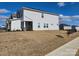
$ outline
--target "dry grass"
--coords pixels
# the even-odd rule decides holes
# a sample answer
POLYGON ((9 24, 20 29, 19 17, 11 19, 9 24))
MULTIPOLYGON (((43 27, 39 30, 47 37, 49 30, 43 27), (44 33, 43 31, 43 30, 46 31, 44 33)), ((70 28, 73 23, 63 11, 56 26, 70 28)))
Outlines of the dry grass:
POLYGON ((42 56, 50 52, 55 49, 68 42, 71 40, 73 39, 71 38, 75 38, 78 34, 77 35, 75 34, 68 36, 67 35, 65 31, 27 31, 25 32, 6 32, 0 33, 0 55, 7 55, 12 56, 10 55, 15 56, 13 55, 18 56, 23 56, 21 55, 26 56, 24 55, 29 56, 34 56, 32 55, 38 56, 36 55, 40 56, 42 55, 42 56))

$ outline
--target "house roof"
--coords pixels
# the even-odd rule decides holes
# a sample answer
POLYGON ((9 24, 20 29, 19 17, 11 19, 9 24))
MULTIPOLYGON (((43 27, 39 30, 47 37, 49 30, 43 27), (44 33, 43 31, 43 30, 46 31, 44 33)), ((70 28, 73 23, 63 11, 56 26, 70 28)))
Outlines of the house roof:
MULTIPOLYGON (((32 11, 37 12, 48 14, 59 16, 58 14, 52 13, 42 10, 33 8, 23 7, 20 9, 18 10, 28 10, 32 11)), ((17 18, 17 14, 12 14, 12 17, 13 17, 17 18)), ((14 20, 18 20, 16 19, 13 20, 14 19, 12 19, 11 20, 15 21, 14 20)))
POLYGON ((10 21, 22 20, 20 19, 22 18, 15 18, 11 19, 7 19, 10 21))
POLYGON ((21 8, 24 10, 28 10, 36 12, 44 13, 53 15, 60 16, 58 14, 49 12, 47 11, 42 10, 33 8, 23 7, 21 8))
POLYGON ((16 14, 12 14, 13 17, 17 17, 17 15, 16 14))

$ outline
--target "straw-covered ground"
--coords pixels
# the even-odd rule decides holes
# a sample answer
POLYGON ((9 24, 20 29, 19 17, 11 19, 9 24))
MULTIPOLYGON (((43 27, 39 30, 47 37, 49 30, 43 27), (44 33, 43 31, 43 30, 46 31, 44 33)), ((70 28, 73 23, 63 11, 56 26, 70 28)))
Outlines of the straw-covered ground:
POLYGON ((6 55, 7 57, 7 55, 12 56, 10 55, 15 56, 23 56, 21 55, 26 56, 34 56, 32 55, 38 56, 36 55, 41 56, 46 55, 48 53, 59 47, 64 44, 70 41, 79 35, 77 31, 77 33, 74 33, 69 36, 66 34, 68 32, 64 31, 25 31, 23 32, 1 32, 0 35, 0 55, 4 55, 2 56, 6 55))

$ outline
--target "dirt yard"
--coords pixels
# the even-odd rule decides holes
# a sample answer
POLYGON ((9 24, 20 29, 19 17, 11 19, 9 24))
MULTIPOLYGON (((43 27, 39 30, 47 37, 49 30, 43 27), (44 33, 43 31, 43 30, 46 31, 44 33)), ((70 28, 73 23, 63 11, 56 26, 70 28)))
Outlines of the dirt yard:
POLYGON ((26 31, 24 32, 1 32, 0 35, 0 55, 7 56, 7 55, 12 56, 41 56, 45 55, 50 52, 64 44, 68 42, 74 38, 79 35, 77 32, 77 34, 73 33, 75 34, 68 36, 67 35, 65 31, 26 31))

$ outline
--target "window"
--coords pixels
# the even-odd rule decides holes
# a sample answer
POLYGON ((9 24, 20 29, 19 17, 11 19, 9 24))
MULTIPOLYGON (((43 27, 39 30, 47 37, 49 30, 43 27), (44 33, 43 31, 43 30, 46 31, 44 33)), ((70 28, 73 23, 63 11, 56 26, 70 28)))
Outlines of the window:
POLYGON ((47 27, 48 29, 48 25, 47 23, 47 27))
POLYGON ((44 23, 44 29, 46 27, 44 23))
POLYGON ((44 13, 42 13, 41 17, 44 18, 44 13))
POLYGON ((58 23, 57 26, 59 25, 58 23))
POLYGON ((38 28, 40 28, 40 23, 38 23, 38 28))
POLYGON ((48 28, 48 23, 44 23, 44 28, 48 28))
POLYGON ((51 25, 53 25, 52 23, 51 25))

